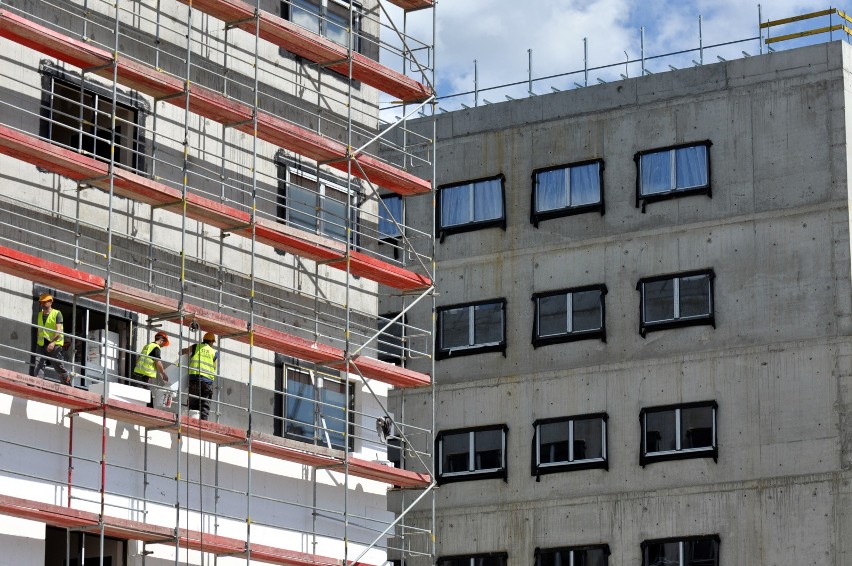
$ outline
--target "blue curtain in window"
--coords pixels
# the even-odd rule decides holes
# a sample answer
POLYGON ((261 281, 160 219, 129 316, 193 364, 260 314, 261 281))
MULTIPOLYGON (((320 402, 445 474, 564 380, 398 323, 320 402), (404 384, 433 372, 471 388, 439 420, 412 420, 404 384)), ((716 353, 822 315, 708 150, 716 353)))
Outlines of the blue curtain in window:
POLYGON ((671 163, 671 151, 664 151, 642 155, 640 159, 640 191, 642 195, 647 195, 665 192, 672 190, 671 163))
POLYGON ((571 200, 570 206, 579 206, 598 203, 600 202, 600 186, 599 163, 585 165, 572 167, 570 175, 571 200))
POLYGON ((474 221, 470 209, 470 192, 472 188, 470 184, 453 187, 445 188, 441 190, 441 224, 443 227, 452 226, 463 224, 474 221))
POLYGON ((706 186, 708 183, 707 150, 706 146, 697 146, 681 148, 676 151, 676 188, 681 189, 706 186))
POLYGON ((564 208, 569 205, 568 196, 568 177, 566 169, 557 169, 553 170, 541 172, 536 175, 536 212, 542 212, 564 208))
POLYGON ((399 236, 400 233, 396 226, 391 220, 392 217, 397 223, 402 224, 402 198, 393 196, 395 197, 386 197, 381 200, 385 206, 379 205, 379 213, 378 230, 381 238, 391 238, 399 236))
POLYGON ((473 221, 479 222, 480 221, 499 219, 503 217, 502 187, 500 178, 477 183, 473 185, 474 195, 474 216, 473 221))

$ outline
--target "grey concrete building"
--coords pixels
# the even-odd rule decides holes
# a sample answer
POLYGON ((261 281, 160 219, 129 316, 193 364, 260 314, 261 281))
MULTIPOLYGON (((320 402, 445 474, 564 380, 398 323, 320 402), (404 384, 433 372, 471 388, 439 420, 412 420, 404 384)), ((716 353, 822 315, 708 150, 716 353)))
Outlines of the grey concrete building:
MULTIPOLYGON (((852 457, 849 426, 852 355, 852 296, 850 252, 850 139, 852 47, 834 42, 437 115, 437 278, 435 444, 437 558, 445 566, 666 565, 693 566, 846 565, 852 563, 852 457)), ((425 392, 405 392, 407 419, 429 424, 432 417, 425 392)), ((405 212, 408 223, 428 231, 424 204, 414 200, 405 212)), ((414 322, 429 320, 427 305, 407 315, 414 322)), ((393 298, 383 298, 379 310, 398 311, 393 298)), ((432 119, 411 126, 429 132, 432 119)))

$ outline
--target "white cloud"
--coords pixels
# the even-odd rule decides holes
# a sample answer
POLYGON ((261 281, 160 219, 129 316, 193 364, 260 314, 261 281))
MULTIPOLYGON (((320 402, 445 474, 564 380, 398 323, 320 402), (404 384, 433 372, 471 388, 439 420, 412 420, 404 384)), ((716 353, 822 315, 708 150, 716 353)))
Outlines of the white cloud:
MULTIPOLYGON (((436 47, 437 87, 440 96, 474 90, 474 59, 478 67, 478 83, 481 91, 494 86, 526 81, 528 73, 528 49, 532 49, 534 78, 583 70, 583 37, 587 38, 590 68, 624 62, 626 58, 636 62, 590 73, 590 85, 598 78, 615 81, 621 74, 640 75, 640 27, 645 27, 645 57, 692 49, 696 51, 673 58, 648 60, 645 67, 655 72, 668 70, 668 65, 683 67, 698 59, 699 35, 698 15, 702 15, 702 33, 704 46, 758 36, 758 6, 741 0, 523 0, 441 0, 436 7, 437 28, 436 47)), ((779 19, 824 8, 803 0, 775 0, 762 6, 762 20, 779 19)), ((717 55, 729 58, 742 56, 742 51, 757 55, 759 45, 757 39, 744 43, 705 51, 704 63, 715 62, 717 55)), ((409 32, 416 37, 432 37, 431 10, 409 15, 409 32)), ((534 85, 534 91, 549 92, 551 86, 568 89, 573 82, 583 83, 583 72, 565 78, 534 85)), ((479 99, 503 100, 505 94, 524 96, 526 84, 508 90, 482 92, 479 99)), ((801 25, 810 28, 827 25, 827 19, 801 25)), ((457 107, 459 99, 441 103, 448 108, 457 107)), ((828 36, 818 36, 817 41, 826 41, 828 36)), ((790 33, 785 30, 772 33, 790 33)))

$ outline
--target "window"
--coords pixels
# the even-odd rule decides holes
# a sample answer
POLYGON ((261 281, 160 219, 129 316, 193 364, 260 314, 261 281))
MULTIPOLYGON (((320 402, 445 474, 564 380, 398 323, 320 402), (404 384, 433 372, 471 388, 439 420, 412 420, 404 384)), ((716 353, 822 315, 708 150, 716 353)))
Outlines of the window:
POLYGON ((389 324, 390 324, 385 331, 379 334, 377 347, 379 360, 399 365, 404 365, 405 358, 404 335, 404 317, 400 316, 395 322, 392 322, 400 313, 389 313, 384 315, 380 315, 377 322, 379 332, 389 324))
MULTIPOLYGON (((302 368, 280 365, 276 381, 276 390, 280 392, 276 397, 274 434, 295 440, 340 450, 345 450, 347 390, 345 381, 302 368)), ((349 449, 353 450, 352 437, 354 430, 355 388, 349 387, 348 395, 349 415, 349 449)))
POLYGON ((640 292, 640 334, 644 337, 647 331, 677 327, 696 325, 710 325, 715 328, 713 289, 714 273, 711 269, 693 272, 647 278, 639 281, 637 288, 640 292))
POLYGON ((608 545, 591 545, 587 546, 583 546, 559 548, 541 549, 537 548, 535 551, 535 566, 607 566, 610 553, 608 545))
POLYGON ((640 413, 640 418, 642 434, 640 460, 642 466, 656 461, 703 457, 711 457, 716 461, 718 456, 716 420, 717 405, 715 401, 708 401, 679 405, 648 408, 643 408, 640 413))
MULTIPOLYGON (((93 82, 82 83, 78 77, 52 66, 42 65, 43 87, 41 136, 56 144, 102 161, 110 162, 113 102, 111 90, 93 82)), ((120 92, 115 107, 115 162, 118 166, 138 172, 144 172, 143 145, 141 138, 142 126, 141 122, 144 106, 126 94, 120 92)))
POLYGON ((533 340, 534 347, 577 340, 596 338, 606 341, 605 328, 605 310, 604 297, 607 292, 606 285, 595 285, 580 288, 533 294, 532 299, 535 305, 533 340))
POLYGON ((539 222, 547 219, 598 210, 604 214, 603 191, 603 160, 593 160, 568 165, 540 169, 533 172, 533 199, 531 221, 537 228, 539 222))
POLYGON ((457 556, 439 557, 436 562, 437 566, 506 566, 507 557, 507 553, 489 553, 483 554, 457 556))
MULTIPOLYGON (((342 242, 346 242, 346 213, 348 192, 344 181, 324 174, 317 175, 317 169, 313 168, 309 171, 297 165, 283 163, 279 162, 279 184, 278 217, 289 225, 309 232, 323 235, 342 242)), ((357 245, 358 219, 358 190, 354 187, 351 194, 350 211, 351 215, 350 226, 352 230, 349 244, 357 245)))
POLYGON ((127 541, 105 536, 103 540, 103 554, 101 554, 101 537, 97 534, 87 533, 46 525, 44 541, 44 566, 79 566, 83 564, 101 564, 105 566, 122 565, 127 563, 127 541), (66 557, 70 555, 70 562, 66 557))
POLYGON ((403 226, 403 201, 401 196, 397 195, 386 195, 381 197, 381 202, 379 203, 378 226, 378 231, 380 240, 394 240, 400 237, 401 233, 399 227, 403 226))
POLYGON ((534 430, 533 447, 532 475, 538 477, 542 474, 578 469, 601 468, 607 469, 607 414, 590 414, 573 417, 567 417, 538 420, 533 423, 534 430))
POLYGON ((660 149, 638 152, 634 157, 637 167, 636 206, 642 205, 644 212, 644 205, 648 202, 676 197, 687 194, 706 194, 711 197, 710 168, 710 141, 687 144, 660 149))
MULTIPOLYGON (((404 209, 402 196, 396 195, 386 195, 381 197, 378 206, 378 241, 380 246, 385 245, 389 246, 392 250, 393 258, 399 260, 401 251, 399 244, 401 238, 403 234, 401 230, 404 222, 404 209)), ((385 252, 390 257, 390 249, 385 252)))
POLYGON ((438 466, 438 483, 491 478, 506 478, 506 434, 509 429, 504 425, 445 431, 439 432, 436 438, 436 450, 438 466))
POLYGON ((505 230, 504 197, 504 177, 501 175, 496 177, 443 186, 438 189, 438 232, 441 239, 448 234, 470 231, 493 226, 501 226, 505 230))
POLYGON ((642 566, 719 566, 719 551, 720 539, 718 535, 703 536, 643 541, 641 545, 643 559, 642 566))
MULTIPOLYGON (((135 363, 135 356, 129 355, 127 351, 138 351, 141 347, 134 347, 138 315, 127 310, 111 307, 105 347, 101 346, 107 322, 104 305, 89 299, 77 297, 75 310, 73 297, 66 293, 35 286, 35 298, 44 292, 49 292, 55 297, 53 308, 58 310, 63 314, 64 341, 66 368, 80 375, 74 382, 75 386, 86 389, 95 381, 102 382, 104 378, 104 368, 111 381, 129 376, 135 363)), ((44 367, 45 377, 55 380, 59 380, 51 363, 44 367)), ((33 329, 33 344, 35 344, 35 329, 33 329)), ((35 324, 37 313, 32 320, 35 324)), ((35 361, 31 367, 35 369, 35 361)))
POLYGON ((505 353, 506 346, 505 333, 505 299, 500 299, 467 304, 442 307, 438 309, 438 348, 436 354, 437 360, 449 357, 499 351, 505 353))
MULTIPOLYGON (((349 47, 349 22, 350 2, 346 0, 286 0, 281 3, 282 17, 312 32, 325 37, 344 47, 349 47)), ((353 32, 352 36, 354 43, 351 48, 356 52, 360 51, 359 33, 361 7, 356 3, 352 3, 353 32)))

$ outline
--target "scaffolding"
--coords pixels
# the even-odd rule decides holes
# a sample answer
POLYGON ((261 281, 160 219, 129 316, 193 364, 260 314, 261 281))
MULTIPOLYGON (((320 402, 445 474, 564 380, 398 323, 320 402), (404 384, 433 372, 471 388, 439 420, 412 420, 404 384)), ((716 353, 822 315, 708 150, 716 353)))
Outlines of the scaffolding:
POLYGON ((434 311, 434 235, 404 226, 404 198, 432 198, 432 182, 409 173, 414 166, 434 170, 434 140, 405 130, 408 117, 432 110, 434 98, 433 42, 410 37, 407 27, 413 12, 435 21, 433 0, 95 0, 0 0, 3 94, 0 98, 0 153, 14 172, 6 178, 0 227, 0 293, 21 304, 45 290, 61 301, 73 380, 69 386, 35 374, 34 342, 40 328, 20 305, 0 316, 16 338, 0 346, 0 392, 10 400, 0 422, 1 464, 0 514, 64 530, 63 563, 135 564, 256 562, 297 566, 433 561, 433 528, 405 523, 408 512, 432 497, 435 485, 430 470, 433 430, 404 423, 405 394, 399 395, 398 416, 388 411, 388 389, 432 388, 432 328, 414 328, 405 315, 414 308, 434 311), (191 352, 204 333, 215 333, 219 355, 210 421, 185 408, 204 402, 185 390, 191 352), (133 384, 133 359, 155 331, 165 331, 180 353, 169 369, 173 383, 133 384), (404 306, 390 317, 378 316, 378 298, 391 294, 404 306), (111 540, 138 545, 136 554, 107 555, 111 540), (401 107, 405 116, 387 124, 378 115, 387 107, 401 107), (36 424, 41 433, 24 442, 13 429, 36 424), (388 509, 387 489, 402 495, 388 509), (15 415, 16 403, 26 403, 27 416, 15 415))

